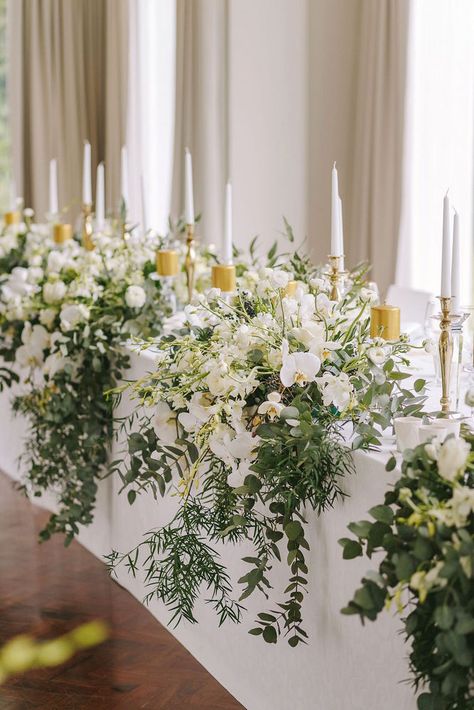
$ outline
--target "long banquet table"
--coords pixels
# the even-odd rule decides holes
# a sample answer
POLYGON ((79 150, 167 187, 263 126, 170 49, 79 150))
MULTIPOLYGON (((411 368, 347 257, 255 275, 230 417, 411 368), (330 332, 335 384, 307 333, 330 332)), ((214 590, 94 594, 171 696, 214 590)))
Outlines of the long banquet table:
MULTIPOLYGON (((197 609, 198 624, 183 623, 170 631, 208 670, 225 687, 249 710, 414 710, 416 704, 410 684, 402 682, 408 678, 407 649, 399 632, 400 624, 396 615, 384 612, 375 624, 369 623, 362 627, 357 617, 340 615, 340 609, 348 602, 365 572, 376 564, 366 559, 343 561, 338 539, 347 535, 347 523, 367 517, 367 510, 382 499, 384 492, 396 476, 396 472, 387 473, 384 467, 388 454, 355 452, 356 474, 346 480, 345 487, 348 497, 318 520, 312 512, 308 512, 311 550, 308 554, 309 592, 304 603, 305 627, 310 635, 309 644, 292 650, 282 638, 277 645, 269 645, 247 633, 257 612, 270 608, 264 597, 254 595, 245 601, 249 614, 239 626, 229 622, 220 629, 212 610, 202 602, 197 609)), ((82 530, 78 540, 99 559, 113 549, 124 552, 135 546, 146 532, 169 521, 176 502, 170 497, 156 500, 150 495, 141 495, 131 507, 125 494, 118 494, 122 482, 116 476, 101 481, 93 525, 82 530)), ((17 459, 21 451, 27 423, 20 418, 13 418, 9 406, 11 391, 0 394, 2 417, 0 448, 0 468, 15 480, 22 476, 17 459)), ((221 548, 222 557, 236 580, 246 565, 239 560, 245 553, 243 546, 221 548)), ((146 593, 142 579, 128 574, 125 568, 118 568, 118 582, 141 601, 146 593)), ((140 377, 152 368, 153 353, 131 354, 131 367, 126 379, 140 377)), ((279 601, 286 583, 286 569, 274 569, 273 598, 279 601)), ((148 607, 153 615, 166 626, 169 618, 168 610, 158 601, 148 607)), ((122 417, 131 409, 130 401, 124 396, 117 414, 122 417)), ((50 509, 54 509, 54 501, 50 496, 33 500, 50 509)), ((112 457, 118 459, 124 444, 114 443, 112 457)))

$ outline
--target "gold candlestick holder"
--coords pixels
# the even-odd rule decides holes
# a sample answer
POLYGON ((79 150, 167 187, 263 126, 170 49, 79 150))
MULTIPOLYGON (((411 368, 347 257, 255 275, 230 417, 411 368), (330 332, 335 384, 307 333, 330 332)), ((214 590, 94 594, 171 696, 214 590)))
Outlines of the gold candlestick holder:
POLYGON ((451 307, 451 298, 440 296, 441 311, 440 324, 439 349, 440 369, 441 373, 442 395, 440 399, 441 411, 445 414, 449 414, 450 410, 450 389, 451 369, 453 354, 453 343, 451 331, 452 322, 451 307))
POLYGON ((84 203, 82 206, 83 221, 82 230, 82 242, 83 246, 86 250, 90 251, 94 249, 94 244, 92 238, 93 233, 92 214, 92 205, 84 203))
POLYGON ((339 301, 341 298, 341 292, 344 281, 348 272, 341 268, 343 262, 344 256, 337 256, 329 255, 328 258, 329 259, 330 271, 327 275, 331 284, 330 297, 331 301, 339 301))
POLYGON ((191 303, 194 291, 195 281, 196 255, 196 243, 194 229, 194 224, 186 224, 186 248, 185 267, 188 295, 188 302, 191 303))

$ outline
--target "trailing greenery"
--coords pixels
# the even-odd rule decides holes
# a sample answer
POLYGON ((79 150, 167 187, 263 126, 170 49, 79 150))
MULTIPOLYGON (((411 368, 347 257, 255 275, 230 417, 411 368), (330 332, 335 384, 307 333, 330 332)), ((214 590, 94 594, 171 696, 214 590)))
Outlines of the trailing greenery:
POLYGON ((103 393, 119 384, 130 361, 122 345, 130 335, 137 332, 152 334, 159 332, 162 320, 167 314, 167 304, 162 300, 160 282, 147 279, 153 269, 154 239, 131 236, 126 241, 114 233, 95 235, 95 251, 87 251, 75 239, 60 245, 55 245, 46 228, 38 225, 8 228, 0 240, 0 246, 10 270, 0 278, 0 355, 5 362, 3 383, 8 386, 21 379, 21 387, 15 391, 12 410, 25 416, 28 423, 28 432, 22 457, 27 472, 22 487, 25 493, 40 497, 46 490, 56 498, 57 508, 39 537, 46 541, 54 532, 64 533, 68 545, 81 526, 92 521, 98 480, 107 473, 114 418, 112 403, 103 393))
POLYGON ((294 647, 307 637, 302 618, 308 569, 305 556, 309 548, 308 523, 342 498, 344 477, 353 471, 351 452, 345 441, 344 427, 354 427, 356 448, 377 445, 380 429, 388 425, 394 412, 419 412, 423 406, 423 380, 418 382, 414 393, 402 385, 408 373, 403 370, 409 348, 405 340, 394 343, 370 339, 368 315, 373 294, 366 288, 363 267, 351 275, 346 295, 340 303, 330 301, 325 273, 296 252, 281 265, 274 248, 267 256, 273 267, 243 272, 235 296, 227 298, 214 289, 186 308, 184 326, 158 340, 155 371, 141 380, 118 388, 117 396, 130 387, 139 404, 138 411, 122 427, 128 441, 128 459, 116 467, 132 505, 139 494, 150 489, 154 496, 176 495, 177 512, 169 523, 145 534, 144 538, 130 553, 113 552, 109 558, 111 568, 124 563, 134 575, 143 572, 148 589, 147 601, 156 596, 170 608, 172 622, 195 621, 194 606, 202 595, 215 608, 220 623, 227 619, 237 622, 243 618, 242 602, 255 591, 265 595, 267 609, 259 614, 250 633, 272 643, 282 636, 294 647), (243 543, 250 551, 243 558, 244 572, 236 584, 222 564, 221 545, 243 543), (273 591, 273 569, 281 564, 288 565, 288 583, 284 589, 273 591))
MULTIPOLYGON (((401 617, 403 632, 409 644, 410 669, 415 689, 424 691, 418 697, 418 710, 469 710, 474 706, 474 435, 464 432, 465 439, 448 438, 443 445, 430 443, 404 453, 401 474, 393 489, 385 494, 384 502, 368 511, 372 519, 352 523, 347 527, 356 537, 340 539, 345 560, 366 554, 369 558, 377 554, 378 569, 367 574, 343 613, 359 615, 361 620, 375 620, 383 609, 395 608, 401 617)), ((396 462, 392 457, 387 464, 387 470, 394 470, 396 462)))

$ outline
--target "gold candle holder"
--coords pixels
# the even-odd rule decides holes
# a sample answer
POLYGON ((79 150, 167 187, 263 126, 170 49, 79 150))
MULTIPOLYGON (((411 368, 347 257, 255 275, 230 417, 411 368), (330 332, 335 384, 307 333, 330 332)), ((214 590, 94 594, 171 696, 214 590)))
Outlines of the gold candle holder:
POLYGON ((72 224, 55 223, 53 227, 53 239, 56 244, 62 244, 71 239, 72 237, 72 224))
POLYGON ((188 302, 191 302, 193 297, 195 282, 196 254, 196 243, 193 224, 186 224, 186 248, 185 267, 188 295, 188 302))
POLYGON ((398 307, 385 304, 377 306, 373 306, 371 309, 370 336, 373 338, 380 337, 389 341, 394 341, 400 339, 400 310, 398 307))
POLYGON ((7 211, 4 215, 4 222, 6 226, 10 226, 12 225, 19 224, 21 221, 21 214, 20 212, 15 210, 16 211, 7 211))
POLYGON ((156 271, 161 276, 169 277, 176 276, 179 271, 178 253, 174 250, 166 250, 158 250, 156 254, 156 271))
POLYGON ((440 399, 441 411, 445 414, 450 413, 450 394, 449 394, 451 374, 451 369, 453 353, 453 343, 451 331, 452 322, 451 311, 451 298, 440 296, 441 311, 439 345, 439 353, 442 389, 442 395, 440 399))
POLYGON ((343 255, 337 256, 329 255, 328 258, 329 259, 330 271, 328 275, 331 286, 330 295, 330 299, 333 301, 339 301, 341 298, 341 290, 347 271, 341 269, 344 257, 343 255))
POLYGON ((282 288, 282 293, 283 297, 291 297, 295 295, 297 290, 298 282, 295 280, 291 280, 283 290, 282 288))
POLYGON ((82 233, 82 243, 84 248, 89 251, 93 250, 95 246, 92 239, 93 232, 92 215, 92 205, 84 203, 82 207, 83 220, 82 233))
POLYGON ((235 291, 236 287, 236 270, 234 265, 227 265, 217 264, 212 267, 212 285, 214 288, 218 288, 224 293, 230 293, 235 291))

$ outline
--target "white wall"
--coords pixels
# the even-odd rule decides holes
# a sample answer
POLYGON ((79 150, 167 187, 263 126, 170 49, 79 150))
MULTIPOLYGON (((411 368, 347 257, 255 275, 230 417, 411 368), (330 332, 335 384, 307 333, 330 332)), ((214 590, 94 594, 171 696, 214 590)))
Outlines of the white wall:
POLYGON ((265 245, 269 246, 282 228, 282 215, 286 216, 299 237, 307 232, 308 153, 308 0, 229 0, 229 130, 230 134, 229 169, 234 191, 234 239, 239 246, 245 246, 256 233, 260 234, 265 245))

